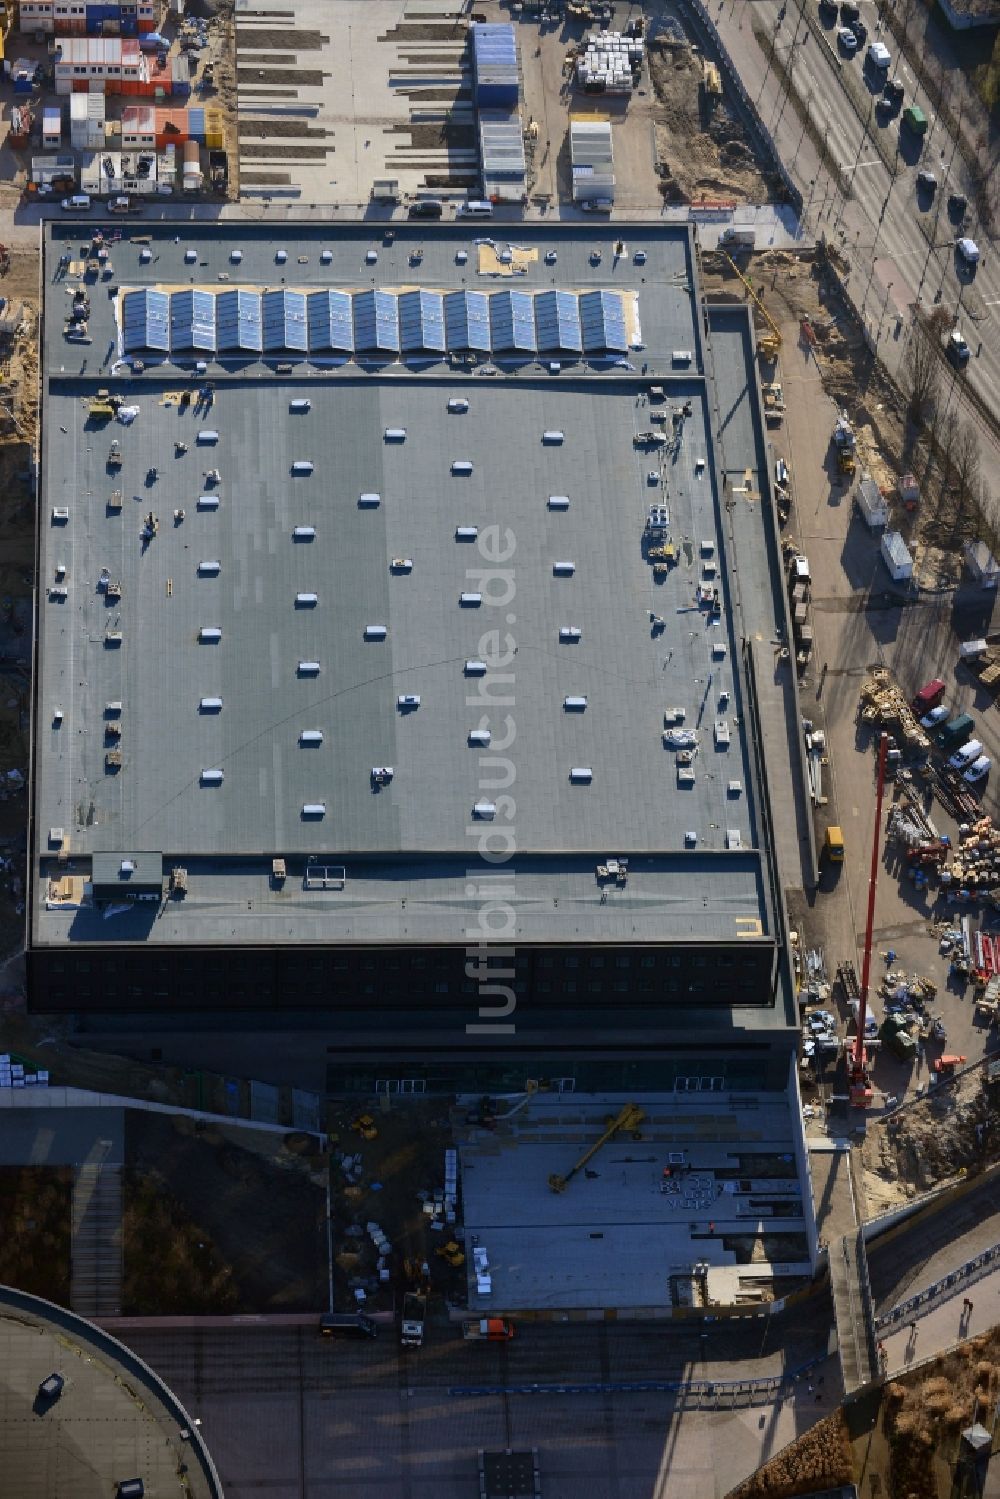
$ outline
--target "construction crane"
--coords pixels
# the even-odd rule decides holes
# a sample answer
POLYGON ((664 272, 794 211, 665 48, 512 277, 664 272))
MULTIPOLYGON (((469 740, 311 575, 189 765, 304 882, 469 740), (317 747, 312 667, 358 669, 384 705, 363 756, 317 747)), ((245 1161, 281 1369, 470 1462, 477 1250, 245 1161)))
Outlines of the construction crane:
POLYGON ((748 278, 742 273, 736 263, 725 251, 720 249, 721 253, 741 282, 766 321, 771 332, 757 340, 759 351, 765 358, 772 359, 776 358, 782 345, 782 337, 779 327, 766 308, 763 301, 748 278))
POLYGON ((881 824, 888 736, 883 733, 880 737, 877 767, 876 799, 864 950, 857 1022, 857 1035, 848 1060, 848 1076, 849 1102, 851 1107, 868 1108, 873 1097, 865 1042, 871 965, 873 930, 881 838, 881 824))
POLYGON ((563 1192, 571 1180, 620 1130, 635 1130, 645 1117, 643 1111, 631 1103, 626 1105, 616 1117, 607 1121, 607 1128, 597 1141, 579 1158, 566 1175, 551 1174, 548 1179, 549 1186, 555 1192, 563 1192))

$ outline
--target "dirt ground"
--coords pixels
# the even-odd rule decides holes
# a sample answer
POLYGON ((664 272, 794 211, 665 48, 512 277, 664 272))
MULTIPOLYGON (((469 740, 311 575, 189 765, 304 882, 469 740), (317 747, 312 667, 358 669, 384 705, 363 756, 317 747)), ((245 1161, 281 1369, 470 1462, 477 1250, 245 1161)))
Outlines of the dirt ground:
POLYGON ((72 1168, 24 1167, 0 1167, 0 1282, 68 1306, 70 1290, 70 1252, 72 1168))
POLYGON ((655 137, 663 197, 669 202, 684 202, 696 198, 721 195, 757 203, 765 202, 773 195, 738 115, 725 98, 713 103, 704 90, 702 57, 691 49, 653 41, 648 52, 650 76, 659 106, 655 116, 655 137))
POLYGON ((408 1100, 395 1106, 391 1112, 368 1111, 378 1135, 367 1142, 351 1125, 361 1114, 356 1107, 330 1116, 336 1277, 335 1288, 337 1303, 343 1310, 356 1308, 355 1287, 365 1289, 369 1308, 385 1311, 397 1307, 407 1286, 422 1286, 450 1301, 465 1299, 465 1266, 452 1267, 435 1251, 450 1241, 446 1233, 433 1231, 420 1194, 442 1190, 444 1182, 444 1151, 454 1143, 446 1100, 408 1100), (379 1281, 377 1273, 378 1252, 366 1225, 376 1223, 392 1245, 388 1281, 379 1281), (345 1172, 344 1156, 356 1163, 345 1172))
POLYGON ((248 1312, 310 1311, 323 1309, 327 1298, 325 1157, 315 1153, 315 1142, 300 1136, 282 1136, 131 1110, 126 1117, 125 1303, 128 1310, 185 1313, 213 1310, 248 1312))
POLYGON ((997 1160, 1000 1150, 1000 1132, 996 1119, 996 1100, 1000 1092, 1000 1082, 992 1086, 993 1109, 984 1064, 959 1075, 955 1082, 936 1087, 923 1099, 880 1119, 870 1121, 861 1152, 864 1189, 869 1215, 888 1210, 914 1197, 954 1181, 997 1160))

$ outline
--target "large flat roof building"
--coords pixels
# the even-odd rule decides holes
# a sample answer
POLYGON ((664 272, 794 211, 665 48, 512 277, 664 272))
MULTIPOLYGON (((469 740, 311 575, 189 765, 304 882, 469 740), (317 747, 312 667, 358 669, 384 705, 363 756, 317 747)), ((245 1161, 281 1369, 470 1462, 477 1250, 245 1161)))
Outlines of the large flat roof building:
POLYGON ((691 233, 679 226, 519 225, 517 245, 455 226, 281 226, 154 224, 106 244, 109 274, 91 251, 91 226, 54 224, 44 230, 43 421, 29 961, 35 1008, 336 1010, 359 1058, 392 1043, 409 1055, 481 1048, 492 1024, 501 1053, 572 1048, 601 1029, 603 1053, 679 1052, 723 1047, 748 1086, 787 1080, 789 1018, 781 907, 750 643, 774 636, 781 594, 748 324, 720 331, 738 387, 721 417, 691 233), (504 946, 517 1025, 507 1030, 503 1000, 483 994, 480 940, 504 946), (88 344, 66 336, 72 288, 89 290, 88 344), (123 403, 116 417, 89 409, 99 389, 123 403))

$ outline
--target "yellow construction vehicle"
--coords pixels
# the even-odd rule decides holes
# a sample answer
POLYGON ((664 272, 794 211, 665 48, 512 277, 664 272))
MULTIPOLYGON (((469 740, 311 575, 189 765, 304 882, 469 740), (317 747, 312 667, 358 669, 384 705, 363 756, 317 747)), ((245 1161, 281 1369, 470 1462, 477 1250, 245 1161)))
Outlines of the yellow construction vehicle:
POLYGON ((372 1115, 365 1114, 355 1117, 350 1124, 350 1129, 361 1136, 366 1141, 376 1139, 379 1134, 372 1115))
POLYGON ((607 1127, 599 1139, 578 1159, 565 1176, 553 1174, 548 1177, 549 1187, 555 1192, 563 1192, 574 1176, 618 1133, 623 1130, 635 1131, 645 1117, 644 1112, 632 1103, 626 1105, 616 1117, 609 1117, 606 1121, 607 1127))
POLYGON ((782 337, 779 327, 767 310, 762 299, 756 291, 750 281, 740 270, 733 259, 725 251, 720 249, 722 255, 746 289, 750 297, 763 316, 768 326, 769 332, 757 339, 759 353, 766 359, 776 359, 782 345, 782 337))

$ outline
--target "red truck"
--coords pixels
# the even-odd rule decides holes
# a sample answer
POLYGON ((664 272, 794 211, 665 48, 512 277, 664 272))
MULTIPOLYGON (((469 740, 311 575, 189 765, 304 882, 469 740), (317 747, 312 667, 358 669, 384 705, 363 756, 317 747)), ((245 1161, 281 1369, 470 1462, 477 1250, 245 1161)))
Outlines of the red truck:
POLYGON ((912 707, 918 717, 925 716, 941 703, 947 686, 941 679, 934 679, 923 686, 915 695, 912 701, 912 707))

